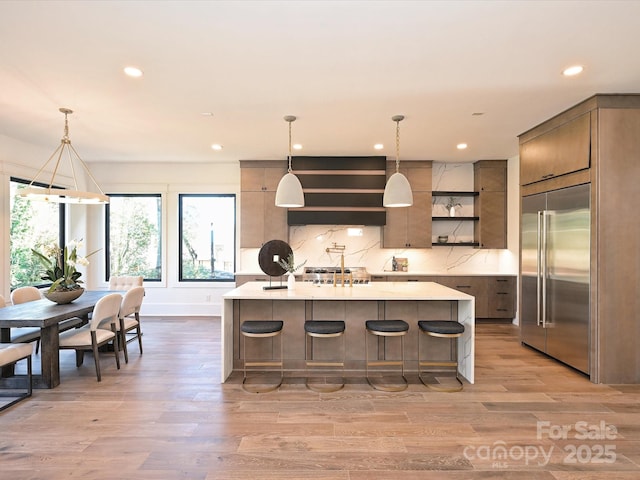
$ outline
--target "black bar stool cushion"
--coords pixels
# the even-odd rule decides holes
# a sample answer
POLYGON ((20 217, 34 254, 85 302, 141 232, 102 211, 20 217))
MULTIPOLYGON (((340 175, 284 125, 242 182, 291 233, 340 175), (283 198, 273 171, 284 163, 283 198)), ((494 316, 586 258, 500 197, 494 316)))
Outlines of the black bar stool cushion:
POLYGON ((245 333, 252 334, 268 334, 277 332, 282 330, 283 326, 283 321, 272 321, 264 320, 256 321, 248 320, 243 322, 241 326, 241 331, 245 333))
POLYGON ((427 332, 445 335, 449 334, 450 335, 463 333, 465 329, 463 324, 455 321, 419 321, 418 325, 421 330, 427 332))
POLYGON ((345 331, 345 321, 325 321, 315 320, 313 321, 306 321, 304 325, 305 332, 315 334, 337 334, 345 331))
POLYGON ((367 329, 373 331, 392 333, 397 332, 405 332, 409 330, 409 326, 408 323, 402 320, 367 320, 365 324, 367 329))

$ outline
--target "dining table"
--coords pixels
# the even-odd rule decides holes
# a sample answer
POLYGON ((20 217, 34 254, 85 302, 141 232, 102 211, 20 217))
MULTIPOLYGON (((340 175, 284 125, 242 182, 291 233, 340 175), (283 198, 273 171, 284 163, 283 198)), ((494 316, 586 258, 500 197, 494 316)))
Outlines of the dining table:
MULTIPOLYGON (((45 298, 38 300, 15 305, 10 305, 0 309, 0 343, 10 343, 10 329, 24 327, 39 327, 41 332, 40 345, 40 373, 35 372, 33 376, 33 388, 54 388, 60 384, 59 339, 59 323, 65 320, 76 317, 82 318, 86 324, 97 302, 102 298, 111 293, 123 293, 107 290, 86 291, 78 298, 69 304, 57 304, 45 298)), ((0 382, 10 385, 19 376, 14 374, 14 368, 11 366, 2 368, 0 382)))

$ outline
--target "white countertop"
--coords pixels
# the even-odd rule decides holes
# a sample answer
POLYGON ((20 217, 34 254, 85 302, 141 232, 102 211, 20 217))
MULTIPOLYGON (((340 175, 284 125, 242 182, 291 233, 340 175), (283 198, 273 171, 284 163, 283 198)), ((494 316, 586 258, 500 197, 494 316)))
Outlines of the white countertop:
POLYGON ((305 282, 297 282, 293 291, 286 289, 264 290, 265 282, 249 282, 223 295, 223 299, 259 299, 282 300, 471 300, 475 297, 433 282, 373 282, 368 284, 349 286, 316 285, 305 282))

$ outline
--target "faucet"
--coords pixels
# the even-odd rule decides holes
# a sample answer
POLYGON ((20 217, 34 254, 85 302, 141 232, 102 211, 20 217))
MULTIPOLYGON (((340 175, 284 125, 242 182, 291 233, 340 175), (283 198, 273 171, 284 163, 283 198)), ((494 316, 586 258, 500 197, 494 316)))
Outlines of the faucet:
MULTIPOLYGON (((344 252, 347 246, 343 245, 340 245, 333 241, 332 246, 325 249, 326 253, 341 253, 340 268, 340 272, 341 284, 343 288, 345 285, 344 260, 344 252)), ((336 285, 336 277, 334 273, 334 288, 336 285)), ((352 281, 350 284, 351 285, 352 281)))

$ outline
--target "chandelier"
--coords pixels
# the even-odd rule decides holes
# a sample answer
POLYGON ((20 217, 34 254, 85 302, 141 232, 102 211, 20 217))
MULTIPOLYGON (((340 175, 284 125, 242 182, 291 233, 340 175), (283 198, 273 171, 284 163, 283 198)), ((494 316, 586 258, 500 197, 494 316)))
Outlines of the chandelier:
POLYGON ((29 186, 19 191, 18 196, 24 197, 29 199, 57 203, 100 204, 104 204, 109 203, 109 197, 101 190, 86 164, 80 157, 73 146, 69 137, 68 116, 74 112, 67 108, 60 108, 59 111, 65 115, 64 133, 60 144, 47 161, 38 171, 29 186), (71 171, 73 177, 74 189, 70 189, 58 188, 54 186, 54 181, 59 169, 63 156, 68 159, 71 171), (74 162, 79 163, 97 188, 98 192, 84 191, 79 190, 74 162), (47 187, 33 186, 39 176, 54 158, 56 159, 51 178, 47 187))

